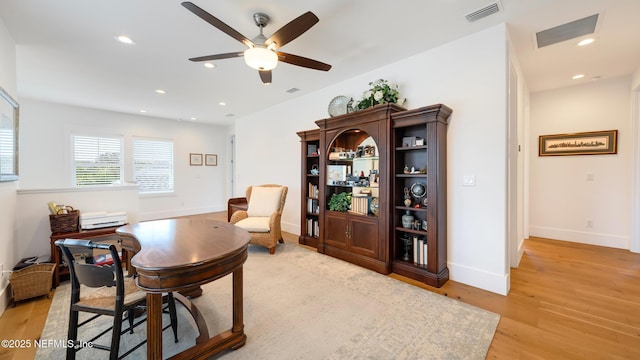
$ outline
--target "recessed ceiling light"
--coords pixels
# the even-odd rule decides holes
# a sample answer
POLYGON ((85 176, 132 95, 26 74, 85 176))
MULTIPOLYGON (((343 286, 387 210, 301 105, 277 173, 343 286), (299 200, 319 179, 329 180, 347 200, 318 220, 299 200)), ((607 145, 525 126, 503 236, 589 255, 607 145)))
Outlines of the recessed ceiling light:
POLYGON ((596 40, 592 38, 588 38, 583 40, 578 43, 578 46, 583 46, 588 45, 594 42, 596 40))
POLYGON ((157 93, 160 94, 166 94, 166 91, 161 89, 158 89, 154 91, 157 93))
POLYGON ((579 74, 575 75, 571 78, 575 80, 583 78, 586 75, 582 74, 579 74))
POLYGON ((208 68, 214 68, 215 66, 215 64, 211 63, 207 63, 209 62, 205 63, 204 62, 204 66, 208 68))
POLYGON ((224 106, 222 107, 226 106, 226 103, 222 101, 218 103, 219 105, 220 106, 224 106))
POLYGON ((192 121, 196 121, 198 119, 196 117, 192 117, 190 118, 192 121))
POLYGON ((148 112, 144 109, 142 109, 138 112, 143 113, 145 113, 148 112))
POLYGON ((120 42, 128 45, 132 45, 136 43, 129 37, 125 35, 118 35, 120 36, 115 36, 115 39, 120 42))

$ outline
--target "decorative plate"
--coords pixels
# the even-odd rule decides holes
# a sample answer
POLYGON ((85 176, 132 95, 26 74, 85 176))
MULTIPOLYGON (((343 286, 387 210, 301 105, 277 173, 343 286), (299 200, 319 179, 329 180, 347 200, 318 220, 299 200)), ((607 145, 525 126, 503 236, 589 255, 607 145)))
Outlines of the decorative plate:
POLYGON ((426 195, 426 187, 421 183, 413 183, 411 187, 410 191, 413 196, 417 198, 421 198, 426 195))
POLYGON ((350 100, 350 98, 340 95, 342 96, 337 96, 333 98, 330 102, 328 106, 328 112, 331 117, 342 115, 347 113, 347 106, 350 100))
POLYGON ((378 216, 379 212, 379 198, 375 197, 371 199, 370 205, 370 209, 372 213, 376 216, 378 216))

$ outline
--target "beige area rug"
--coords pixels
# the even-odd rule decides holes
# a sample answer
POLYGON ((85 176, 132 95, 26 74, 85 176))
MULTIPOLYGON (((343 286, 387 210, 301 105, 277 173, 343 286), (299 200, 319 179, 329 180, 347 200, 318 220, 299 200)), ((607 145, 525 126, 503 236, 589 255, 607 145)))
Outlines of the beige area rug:
MULTIPOLYGON (((244 320, 247 343, 241 349, 220 353, 216 359, 484 359, 499 321, 498 315, 422 289, 334 258, 291 244, 279 244, 275 255, 269 255, 265 248, 250 246, 248 259, 244 267, 244 320)), ((203 286, 204 294, 194 301, 207 320, 211 335, 231 327, 231 275, 203 286)), ((42 336, 43 340, 66 340, 70 284, 66 281, 56 291, 42 336)), ((194 344, 196 333, 194 322, 179 304, 179 344, 174 344, 170 329, 164 332, 164 357, 169 356, 194 344)), ((36 359, 65 359, 65 349, 51 347, 38 349, 36 359)), ((84 349, 78 353, 78 359, 105 359, 106 352, 93 349, 84 349)), ((123 348, 145 336, 145 325, 140 325, 134 335, 123 334, 123 348)), ((145 359, 144 347, 131 354, 128 359, 145 359)), ((90 328, 80 331, 84 336, 94 330, 90 328)), ((101 342, 108 343, 110 335, 106 335, 101 342)))

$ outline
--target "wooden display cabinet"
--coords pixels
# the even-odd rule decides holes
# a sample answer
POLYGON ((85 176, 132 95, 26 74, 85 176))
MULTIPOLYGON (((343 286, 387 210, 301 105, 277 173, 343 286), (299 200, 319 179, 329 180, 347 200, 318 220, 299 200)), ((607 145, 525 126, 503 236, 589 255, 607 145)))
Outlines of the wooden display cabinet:
POLYGON ((392 229, 391 240, 392 272, 420 281, 432 286, 440 287, 450 278, 447 266, 447 199, 446 156, 448 119, 452 110, 445 105, 439 104, 392 114, 392 138, 393 154, 391 163, 393 175, 391 195, 392 229), (409 211, 416 221, 410 229, 402 225, 402 217, 409 211), (422 184, 427 193, 422 196, 410 195, 413 184, 422 184), (412 202, 407 207, 404 202, 408 189, 412 202), (423 228, 426 221, 427 229, 423 228))
MULTIPOLYGON (((320 157, 319 198, 321 204, 319 213, 320 235, 318 239, 318 252, 342 259, 384 274, 390 273, 391 269, 389 247, 389 218, 388 207, 389 195, 390 119, 391 114, 406 110, 394 104, 381 104, 368 109, 316 121, 320 129, 319 140, 322 153, 320 157), (350 183, 348 177, 358 178, 359 174, 353 174, 357 155, 338 158, 329 155, 336 149, 354 152, 369 136, 375 145, 376 151, 377 191, 378 215, 364 211, 357 213, 350 211, 346 212, 330 211, 328 204, 333 194, 354 191, 354 185, 350 183), (338 178, 328 172, 329 165, 343 167, 345 175, 338 178), (346 179, 343 184, 339 179, 346 179)), ((366 154, 371 157, 375 154, 366 154)))

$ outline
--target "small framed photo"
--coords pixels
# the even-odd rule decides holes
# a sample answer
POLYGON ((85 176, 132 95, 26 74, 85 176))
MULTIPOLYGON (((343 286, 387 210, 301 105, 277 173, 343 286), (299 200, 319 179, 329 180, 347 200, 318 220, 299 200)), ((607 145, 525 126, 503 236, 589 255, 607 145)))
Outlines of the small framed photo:
POLYGON ((190 165, 193 166, 202 166, 203 164, 203 158, 202 154, 190 153, 190 165))
POLYGON ((217 155, 215 154, 205 154, 205 165, 208 166, 217 166, 217 155))

